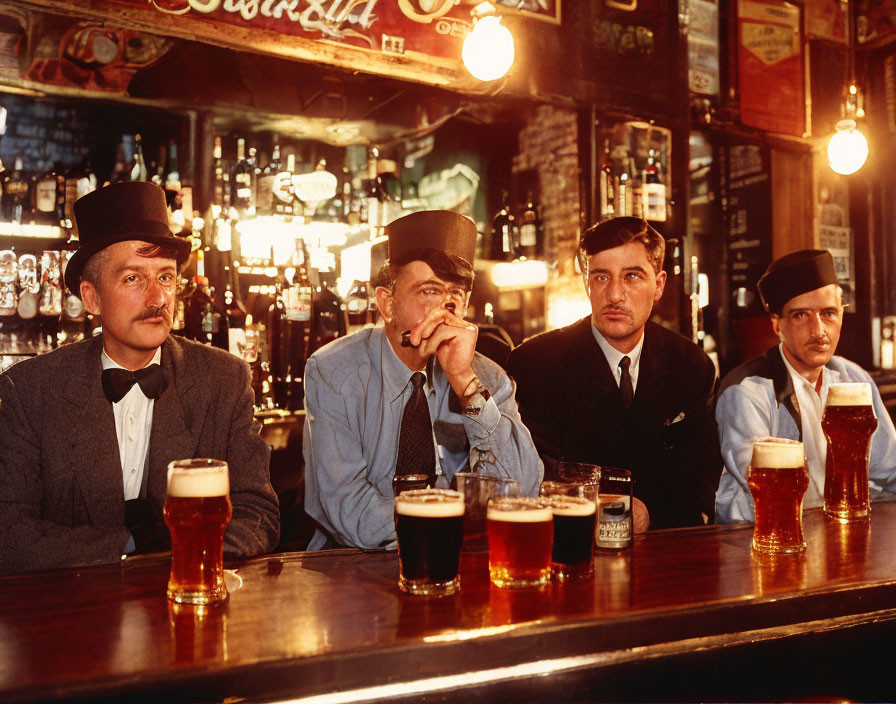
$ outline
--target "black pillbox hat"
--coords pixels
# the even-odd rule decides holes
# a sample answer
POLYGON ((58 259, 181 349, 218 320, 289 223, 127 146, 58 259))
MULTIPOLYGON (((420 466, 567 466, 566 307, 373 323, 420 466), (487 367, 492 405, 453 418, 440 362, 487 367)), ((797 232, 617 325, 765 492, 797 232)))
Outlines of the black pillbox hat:
POLYGON ((788 254, 772 262, 759 280, 757 285, 763 304, 768 312, 780 311, 787 302, 797 296, 838 282, 832 256, 827 250, 807 249, 788 254))
POLYGON ((463 259, 472 266, 475 256, 477 232, 474 222, 467 217, 453 211, 441 210, 417 211, 397 219, 385 227, 385 233, 388 237, 390 263, 400 266, 425 256, 427 250, 437 250, 463 259))

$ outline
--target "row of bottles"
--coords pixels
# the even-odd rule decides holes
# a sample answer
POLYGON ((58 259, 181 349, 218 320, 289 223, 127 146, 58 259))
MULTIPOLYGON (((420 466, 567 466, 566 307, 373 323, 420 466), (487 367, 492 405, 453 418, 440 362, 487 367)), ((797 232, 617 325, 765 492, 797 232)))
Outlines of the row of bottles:
POLYGON ((661 155, 654 149, 649 149, 643 167, 639 169, 632 152, 623 145, 619 145, 611 152, 609 138, 604 143, 603 157, 598 176, 599 211, 602 218, 618 216, 633 216, 655 221, 665 221, 667 217, 667 202, 666 179, 663 169, 661 155))
POLYGON ((515 213, 510 205, 507 191, 502 191, 502 207, 493 218, 491 240, 488 253, 488 259, 499 261, 510 261, 520 258, 535 259, 544 257, 544 238, 543 225, 534 196, 530 191, 527 197, 527 202, 518 206, 515 213))
POLYGON ((0 169, 0 187, 2 191, 0 198, 0 220, 20 224, 33 224, 59 227, 66 231, 72 228, 71 206, 76 199, 96 188, 96 178, 88 167, 76 170, 64 171, 53 168, 42 174, 29 176, 25 173, 22 157, 15 157, 12 169, 0 169))

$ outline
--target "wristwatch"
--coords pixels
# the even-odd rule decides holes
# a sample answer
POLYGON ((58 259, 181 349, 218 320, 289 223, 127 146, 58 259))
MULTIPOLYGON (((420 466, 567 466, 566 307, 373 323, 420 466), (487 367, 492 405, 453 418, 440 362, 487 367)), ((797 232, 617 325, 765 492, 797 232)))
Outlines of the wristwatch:
POLYGON ((466 403, 461 412, 464 415, 478 415, 491 396, 489 390, 480 383, 479 383, 471 395, 466 399, 466 403))

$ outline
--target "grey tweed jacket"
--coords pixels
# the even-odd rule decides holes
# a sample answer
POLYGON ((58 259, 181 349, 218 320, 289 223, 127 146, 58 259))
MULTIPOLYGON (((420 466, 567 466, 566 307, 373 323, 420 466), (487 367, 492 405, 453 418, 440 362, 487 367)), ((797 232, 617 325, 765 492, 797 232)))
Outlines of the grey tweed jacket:
MULTIPOLYGON (((98 337, 16 364, 0 376, 0 575, 119 560, 130 535, 124 523, 123 481, 112 407, 104 395, 101 384, 102 338, 98 337)), ((155 400, 146 471, 148 498, 160 516, 166 494, 167 464, 174 459, 208 457, 228 461, 233 515, 225 536, 225 558, 242 559, 272 550, 279 538, 279 508, 269 477, 270 451, 253 427, 252 396, 248 366, 229 353, 169 335, 163 346, 161 361, 165 383, 163 394, 155 400)))

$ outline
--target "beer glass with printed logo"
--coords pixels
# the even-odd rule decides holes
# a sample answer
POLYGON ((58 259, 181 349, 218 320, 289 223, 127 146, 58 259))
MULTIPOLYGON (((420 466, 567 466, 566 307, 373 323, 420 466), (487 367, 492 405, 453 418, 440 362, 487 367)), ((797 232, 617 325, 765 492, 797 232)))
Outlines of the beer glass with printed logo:
POLYGON ((228 595, 224 582, 223 563, 223 541, 225 529, 231 517, 228 465, 223 461, 212 459, 190 459, 171 462, 168 467, 168 486, 164 512, 164 519, 170 531, 172 544, 172 562, 167 591, 168 598, 176 603, 201 605, 223 601, 228 595))
POLYGON ((545 585, 550 582, 553 533, 553 517, 550 500, 545 498, 516 497, 512 498, 494 498, 489 501, 487 511, 487 530, 489 549, 489 570, 492 583, 499 588, 513 588, 545 585))
POLYGON ((860 520, 869 517, 870 505, 868 471, 871 438, 879 423, 873 412, 871 386, 867 383, 836 383, 830 385, 821 423, 827 442, 824 496, 824 514, 842 521, 860 520))
POLYGON ((424 489, 401 492, 395 499, 395 520, 400 568, 399 587, 404 592, 420 595, 439 596, 454 594, 460 587, 459 564, 463 533, 464 497, 460 492, 444 489, 424 489))
POLYGON ((802 501, 809 484, 809 477, 801 442, 777 438, 766 438, 754 442, 752 457, 748 472, 748 486, 753 497, 755 518, 752 545, 754 550, 764 553, 799 553, 806 549, 802 527, 802 501))

